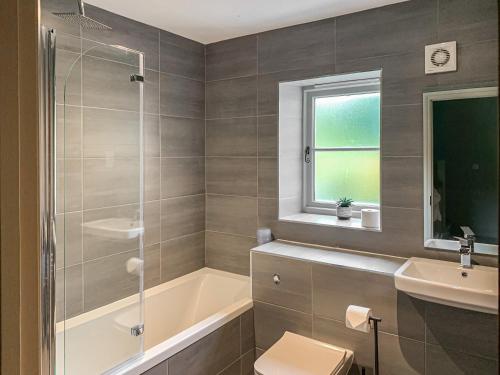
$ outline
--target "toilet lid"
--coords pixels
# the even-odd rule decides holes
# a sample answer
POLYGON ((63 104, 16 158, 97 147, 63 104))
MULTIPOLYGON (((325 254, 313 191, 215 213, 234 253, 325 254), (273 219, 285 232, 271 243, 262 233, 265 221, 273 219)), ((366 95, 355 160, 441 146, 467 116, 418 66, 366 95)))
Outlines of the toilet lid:
POLYGON ((257 374, 264 375, 329 375, 336 374, 343 365, 346 355, 346 350, 295 334, 286 331, 282 338, 278 341, 255 362, 254 368, 257 374))

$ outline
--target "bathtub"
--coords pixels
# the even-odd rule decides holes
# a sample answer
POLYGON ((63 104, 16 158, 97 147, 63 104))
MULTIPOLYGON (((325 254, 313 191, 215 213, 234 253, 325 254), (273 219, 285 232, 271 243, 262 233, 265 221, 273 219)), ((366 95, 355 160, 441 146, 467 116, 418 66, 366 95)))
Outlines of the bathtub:
POLYGON ((147 290, 144 294, 144 335, 136 337, 131 335, 130 330, 137 323, 140 312, 139 305, 139 295, 134 295, 57 324, 56 330, 57 374, 80 375, 105 374, 122 375, 138 375, 160 363, 252 308, 251 289, 249 277, 234 274, 208 268, 204 268, 147 290), (64 362, 61 353, 65 347, 64 362), (142 345, 145 350, 140 354, 142 345), (109 368, 121 363, 118 367, 109 368))

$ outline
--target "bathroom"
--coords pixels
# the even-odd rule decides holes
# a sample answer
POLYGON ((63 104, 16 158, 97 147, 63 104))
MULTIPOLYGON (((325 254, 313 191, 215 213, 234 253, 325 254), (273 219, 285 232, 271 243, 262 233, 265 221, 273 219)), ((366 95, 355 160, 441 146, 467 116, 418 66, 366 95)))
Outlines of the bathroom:
POLYGON ((295 375, 498 374, 498 2, 494 0, 369 0, 249 1, 1 0, 0 17, 3 33, 0 147, 0 200, 1 374, 257 375, 286 374, 295 375))

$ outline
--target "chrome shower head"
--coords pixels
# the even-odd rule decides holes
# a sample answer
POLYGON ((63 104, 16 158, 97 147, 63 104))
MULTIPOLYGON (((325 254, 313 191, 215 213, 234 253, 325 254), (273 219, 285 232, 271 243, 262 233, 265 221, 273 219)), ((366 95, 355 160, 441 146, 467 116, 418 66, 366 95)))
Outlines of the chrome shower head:
POLYGON ((85 13, 84 4, 82 0, 77 0, 78 5, 79 9, 79 13, 71 12, 54 12, 53 14, 61 18, 67 22, 75 25, 79 25, 85 29, 94 30, 98 30, 102 31, 111 30, 112 28, 104 24, 86 16, 85 13))

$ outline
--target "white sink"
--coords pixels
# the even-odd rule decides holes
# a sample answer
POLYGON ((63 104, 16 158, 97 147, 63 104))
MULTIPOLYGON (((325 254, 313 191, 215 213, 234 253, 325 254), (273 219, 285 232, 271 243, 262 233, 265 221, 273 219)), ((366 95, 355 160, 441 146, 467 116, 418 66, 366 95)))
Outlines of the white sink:
POLYGON ((498 269, 493 267, 475 266, 471 269, 462 268, 459 263, 420 258, 409 258, 395 273, 395 285, 397 289, 415 297, 424 300, 460 308, 494 314, 498 314, 498 269))
POLYGON ((128 218, 107 218, 84 223, 83 226, 86 232, 91 235, 113 239, 124 240, 132 239, 137 237, 144 232, 144 228, 138 221, 134 221, 128 218))

